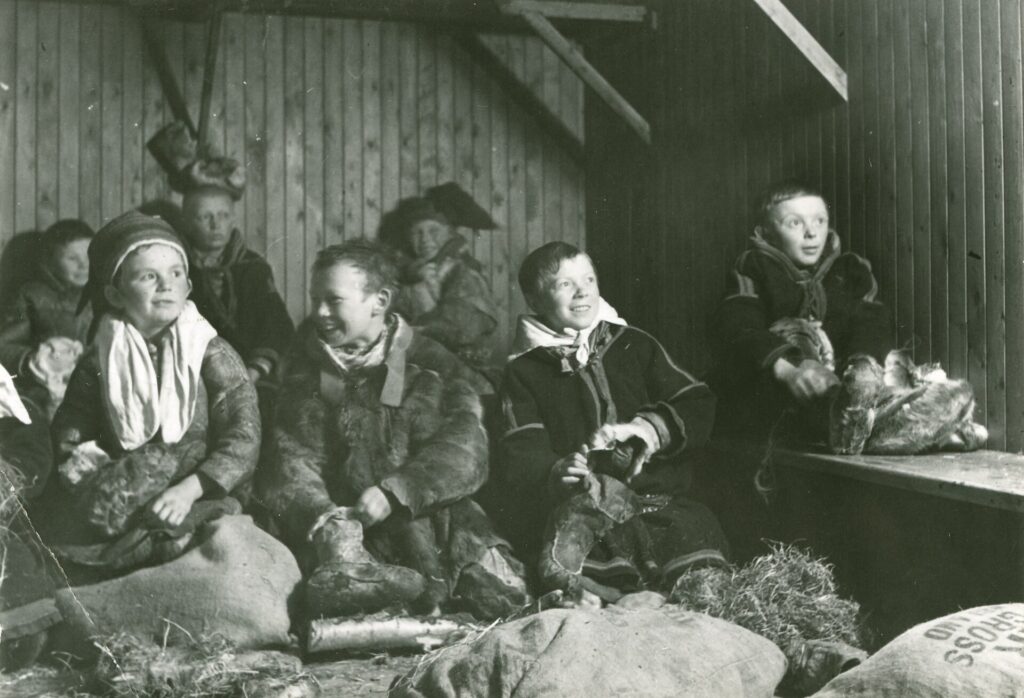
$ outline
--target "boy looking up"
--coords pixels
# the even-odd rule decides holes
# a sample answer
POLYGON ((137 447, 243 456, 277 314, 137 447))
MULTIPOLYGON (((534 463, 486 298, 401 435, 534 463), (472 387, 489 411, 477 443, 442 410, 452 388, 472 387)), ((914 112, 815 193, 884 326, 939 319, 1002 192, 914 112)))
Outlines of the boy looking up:
POLYGON ((499 484, 505 498, 503 519, 524 560, 539 560, 542 584, 571 591, 578 586, 609 601, 618 592, 642 586, 669 586, 688 565, 724 561, 725 542, 710 510, 677 496, 681 470, 679 453, 703 445, 712 428, 715 400, 708 387, 677 366, 659 342, 644 331, 628 326, 600 296, 597 276, 589 257, 571 244, 552 241, 529 254, 519 270, 519 283, 533 314, 521 317, 501 393, 505 422, 499 484))

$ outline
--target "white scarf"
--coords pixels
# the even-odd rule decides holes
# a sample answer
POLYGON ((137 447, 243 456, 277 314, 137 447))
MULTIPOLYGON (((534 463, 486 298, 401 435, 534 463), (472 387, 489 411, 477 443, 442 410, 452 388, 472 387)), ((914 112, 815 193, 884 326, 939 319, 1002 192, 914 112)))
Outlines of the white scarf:
POLYGON ((104 315, 98 327, 96 342, 103 385, 103 397, 116 436, 124 449, 132 450, 148 442, 159 432, 164 443, 177 443, 187 431, 193 419, 201 380, 200 372, 207 345, 218 334, 189 300, 181 314, 168 330, 160 345, 160 378, 147 347, 147 341, 133 325, 110 313, 104 315))
POLYGON ((15 387, 12 377, 4 367, 0 364, 0 418, 14 417, 25 426, 31 424, 31 418, 15 387))
POLYGON ((519 317, 516 335, 508 361, 511 361, 537 347, 575 347, 575 357, 580 366, 587 364, 591 350, 589 338, 599 323, 603 321, 616 325, 627 326, 626 321, 620 317, 615 309, 601 297, 595 320, 588 327, 578 331, 568 328, 560 332, 553 330, 545 324, 535 315, 523 315, 519 317))

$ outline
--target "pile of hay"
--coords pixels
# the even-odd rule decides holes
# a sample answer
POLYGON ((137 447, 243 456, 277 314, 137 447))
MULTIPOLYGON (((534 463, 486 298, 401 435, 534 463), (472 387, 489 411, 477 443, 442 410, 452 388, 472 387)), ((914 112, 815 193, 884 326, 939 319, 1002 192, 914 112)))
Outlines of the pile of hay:
POLYGON ((0 584, 6 576, 7 548, 11 537, 15 535, 13 528, 15 520, 22 511, 19 495, 25 488, 26 484, 21 473, 4 459, 0 457, 0 584))
POLYGON ((276 651, 236 651, 226 639, 216 636, 192 639, 183 647, 162 647, 127 634, 119 634, 97 642, 101 655, 94 672, 93 684, 109 695, 129 697, 148 696, 155 698, 196 698, 277 697, 310 698, 320 693, 316 679, 303 671, 301 661, 296 657, 276 651))
POLYGON ((861 636, 858 621, 859 605, 854 601, 838 597, 831 566, 794 546, 776 544, 769 555, 760 556, 741 568, 729 570, 704 568, 688 572, 678 579, 669 600, 686 608, 729 621, 772 640, 783 650, 792 665, 804 642, 811 640, 837 641, 860 647, 861 636))

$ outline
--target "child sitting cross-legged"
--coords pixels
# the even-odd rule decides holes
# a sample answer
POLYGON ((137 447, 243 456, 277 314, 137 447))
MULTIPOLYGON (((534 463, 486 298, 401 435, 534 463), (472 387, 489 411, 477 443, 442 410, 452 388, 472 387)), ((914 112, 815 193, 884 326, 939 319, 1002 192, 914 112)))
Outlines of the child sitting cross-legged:
POLYGON ((94 312, 94 343, 71 377, 63 403, 53 419, 52 432, 59 471, 41 500, 41 513, 34 518, 74 582, 106 577, 180 555, 199 523, 225 513, 237 513, 240 505, 231 496, 253 473, 260 443, 260 421, 255 394, 241 359, 189 302, 188 266, 184 249, 169 225, 160 219, 129 211, 101 228, 89 248, 90 276, 85 295, 94 312))
POLYGON ((679 367, 654 337, 627 324, 600 296, 596 273, 589 256, 570 244, 555 241, 533 251, 520 266, 519 284, 534 315, 522 316, 501 391, 506 426, 501 442, 502 461, 495 474, 505 501, 498 505, 505 526, 524 559, 537 563, 541 585, 591 599, 615 600, 622 592, 644 588, 667 589, 689 566, 724 563, 727 545, 711 511, 680 496, 685 480, 681 452, 701 446, 709 435, 716 401, 708 388, 679 367))

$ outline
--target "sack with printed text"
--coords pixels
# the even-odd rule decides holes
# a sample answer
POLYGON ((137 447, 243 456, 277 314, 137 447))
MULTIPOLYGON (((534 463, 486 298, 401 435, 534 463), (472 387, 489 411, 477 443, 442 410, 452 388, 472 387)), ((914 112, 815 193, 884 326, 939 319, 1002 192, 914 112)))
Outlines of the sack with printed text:
POLYGON ((914 626, 886 645, 859 666, 838 676, 816 694, 816 698, 832 698, 856 696, 879 698, 918 698, 944 696, 981 696, 1024 697, 1024 603, 985 606, 965 610, 914 626))

